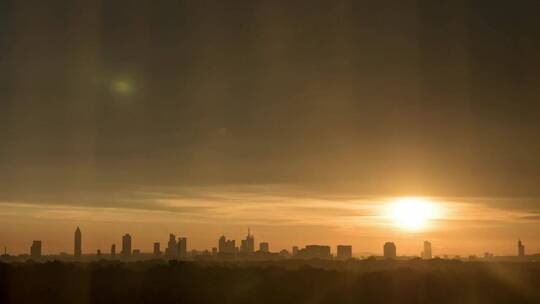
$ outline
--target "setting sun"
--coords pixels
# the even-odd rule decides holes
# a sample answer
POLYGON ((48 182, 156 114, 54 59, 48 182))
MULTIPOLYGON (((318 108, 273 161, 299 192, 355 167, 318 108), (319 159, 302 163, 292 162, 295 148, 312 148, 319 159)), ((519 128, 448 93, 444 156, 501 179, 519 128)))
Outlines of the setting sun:
POLYGON ((425 229, 431 220, 436 218, 440 212, 438 205, 435 203, 426 199, 413 197, 411 198, 401 198, 393 202, 390 206, 389 211, 389 215, 396 225, 401 229, 411 231, 416 231, 425 229))

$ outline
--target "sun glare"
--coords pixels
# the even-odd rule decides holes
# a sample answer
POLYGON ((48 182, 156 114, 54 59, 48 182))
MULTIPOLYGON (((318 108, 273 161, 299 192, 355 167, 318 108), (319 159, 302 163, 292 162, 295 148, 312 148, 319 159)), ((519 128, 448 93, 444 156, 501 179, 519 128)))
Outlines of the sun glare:
POLYGON ((413 197, 409 198, 402 198, 398 199, 391 204, 389 210, 389 215, 397 227, 404 230, 411 231, 419 231, 427 228, 431 220, 437 218, 440 212, 438 205, 433 202, 423 198, 416 198, 413 197))

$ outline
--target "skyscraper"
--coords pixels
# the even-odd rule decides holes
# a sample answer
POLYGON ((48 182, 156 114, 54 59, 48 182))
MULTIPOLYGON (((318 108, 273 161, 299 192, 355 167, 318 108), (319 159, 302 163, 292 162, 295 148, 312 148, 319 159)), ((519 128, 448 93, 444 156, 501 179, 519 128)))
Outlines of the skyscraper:
POLYGON ((125 234, 122 238, 122 255, 125 256, 130 256, 132 252, 131 247, 132 249, 132 239, 130 235, 131 234, 125 234))
POLYGON ((30 254, 32 258, 40 258, 42 253, 42 242, 39 240, 34 240, 30 249, 30 254))
POLYGON ((111 246, 111 257, 115 257, 116 255, 116 246, 117 245, 113 244, 111 246))
POLYGON ((392 242, 386 242, 384 245, 383 249, 384 253, 384 257, 390 259, 396 258, 397 254, 395 253, 397 252, 395 244, 392 242))
POLYGON ((74 257, 76 258, 80 258, 82 254, 82 235, 79 227, 77 227, 77 228, 74 235, 74 257))
POLYGON ((160 248, 160 244, 159 242, 155 242, 154 244, 154 248, 153 253, 155 256, 159 256, 161 253, 160 248))
POLYGON ((246 237, 246 239, 241 241, 241 246, 240 250, 242 253, 246 253, 249 254, 254 253, 254 247, 255 249, 254 242, 254 236, 250 234, 250 230, 248 227, 248 233, 246 237))
POLYGON ((525 247, 521 240, 518 240, 518 257, 522 258, 525 257, 525 247))
POLYGON ((178 255, 178 247, 176 239, 176 237, 174 234, 170 234, 168 244, 165 252, 167 256, 169 256, 174 257, 178 255))
POLYGON ((339 259, 343 259, 343 260, 352 258, 352 246, 350 245, 338 245, 337 248, 337 258, 339 259))
POLYGON ((425 259, 431 259, 432 257, 432 247, 430 242, 428 241, 424 241, 424 249, 422 253, 422 258, 425 259))
POLYGON ((225 236, 224 235, 220 237, 218 243, 218 252, 224 254, 230 254, 238 252, 235 244, 235 240, 227 240, 225 236))
POLYGON ((177 248, 178 256, 182 258, 188 257, 187 256, 187 238, 183 237, 179 237, 178 242, 178 250, 177 248))

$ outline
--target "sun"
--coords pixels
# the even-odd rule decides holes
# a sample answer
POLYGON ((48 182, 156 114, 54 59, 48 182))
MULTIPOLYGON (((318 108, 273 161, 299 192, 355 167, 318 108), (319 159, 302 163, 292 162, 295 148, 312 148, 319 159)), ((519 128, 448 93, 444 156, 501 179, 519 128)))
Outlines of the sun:
POLYGON ((394 201, 389 207, 389 216, 398 228, 409 231, 418 231, 426 229, 429 225, 430 221, 438 217, 440 212, 438 204, 424 198, 408 197, 406 198, 401 198, 394 201))

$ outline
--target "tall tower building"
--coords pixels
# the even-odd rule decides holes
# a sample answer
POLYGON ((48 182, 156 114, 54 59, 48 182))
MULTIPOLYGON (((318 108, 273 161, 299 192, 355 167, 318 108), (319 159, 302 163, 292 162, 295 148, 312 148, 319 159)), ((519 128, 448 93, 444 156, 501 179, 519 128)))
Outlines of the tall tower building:
POLYGON ((254 253, 255 244, 254 237, 250 232, 250 230, 248 227, 248 233, 246 237, 246 239, 241 241, 241 246, 240 250, 242 253, 246 253, 249 254, 254 253))
POLYGON ((76 258, 80 258, 82 254, 82 235, 79 227, 77 227, 77 228, 74 235, 74 257, 76 258))
POLYGON ((159 242, 155 242, 154 245, 154 250, 153 252, 154 256, 159 256, 161 253, 160 248, 160 244, 159 242))
POLYGON ((397 254, 397 252, 395 244, 392 242, 387 242, 386 244, 385 242, 383 249, 385 258, 390 259, 396 258, 397 254))
POLYGON ((42 254, 42 242, 39 240, 34 240, 30 249, 30 254, 32 258, 40 258, 42 254))
POLYGON ((115 257, 116 255, 116 246, 117 245, 113 244, 111 246, 111 253, 110 251, 111 257, 115 257))
POLYGON ((132 252, 132 239, 130 235, 131 234, 125 234, 122 238, 122 255, 125 256, 130 256, 132 252))
POLYGON ((227 240, 225 236, 224 235, 220 237, 218 243, 218 251, 219 253, 230 254, 236 253, 237 251, 235 240, 227 240))
POLYGON ((427 241, 424 241, 424 249, 422 253, 422 258, 425 259, 432 259, 432 247, 431 242, 427 241))
POLYGON ((522 258, 525 257, 525 247, 521 240, 518 240, 518 257, 522 258))
POLYGON ((179 257, 183 258, 187 257, 187 238, 183 237, 179 237, 178 239, 178 243, 177 250, 179 257))
POLYGON ((167 256, 177 256, 178 254, 178 247, 176 239, 176 237, 174 234, 170 234, 169 237, 170 237, 168 242, 167 247, 165 252, 167 256))

